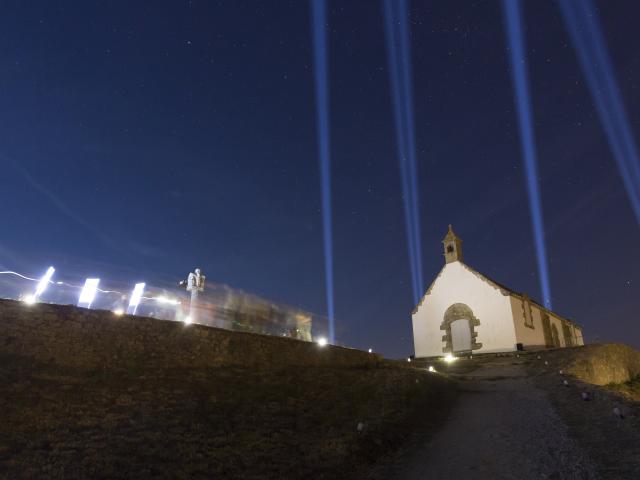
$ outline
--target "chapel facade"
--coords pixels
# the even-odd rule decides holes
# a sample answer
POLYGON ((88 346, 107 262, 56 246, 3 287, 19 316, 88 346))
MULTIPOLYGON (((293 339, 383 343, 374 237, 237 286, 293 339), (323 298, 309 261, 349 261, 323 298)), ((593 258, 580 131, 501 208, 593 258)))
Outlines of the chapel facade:
POLYGON ((492 280, 463 263, 462 241, 450 226, 443 241, 445 264, 412 313, 415 354, 416 358, 477 353, 491 353, 549 348, 557 348, 584 345, 582 328, 574 322, 546 308, 523 293, 518 293, 492 280))

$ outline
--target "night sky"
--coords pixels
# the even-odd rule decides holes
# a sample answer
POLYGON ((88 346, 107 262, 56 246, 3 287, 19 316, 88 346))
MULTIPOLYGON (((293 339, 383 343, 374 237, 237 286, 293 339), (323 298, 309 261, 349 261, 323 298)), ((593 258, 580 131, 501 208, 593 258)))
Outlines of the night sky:
MULTIPOLYGON (((324 315, 326 311, 310 10, 307 1, 35 1, 3 1, 0 22, 0 196, 3 219, 0 238, 0 267, 38 276, 50 263, 64 274, 172 284, 200 265, 208 279, 324 315)), ((501 7, 498 1, 412 2, 410 10, 415 115, 425 289, 443 265, 441 241, 450 222, 464 240, 465 263, 511 288, 541 300, 501 7)), ((584 326, 586 341, 621 340, 640 348, 640 232, 558 7, 551 1, 529 1, 524 4, 529 71, 554 309, 584 326)), ((329 2, 330 117, 332 170, 336 332, 338 342, 399 357, 413 353, 410 313, 413 307, 381 4, 369 1, 329 2)), ((640 31, 637 27, 640 5, 632 1, 597 3, 634 137, 640 138, 640 31)))

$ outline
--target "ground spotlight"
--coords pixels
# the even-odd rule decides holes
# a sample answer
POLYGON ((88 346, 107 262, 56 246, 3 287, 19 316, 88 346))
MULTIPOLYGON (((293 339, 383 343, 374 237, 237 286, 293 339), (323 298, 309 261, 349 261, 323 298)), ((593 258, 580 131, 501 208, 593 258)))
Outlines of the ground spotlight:
POLYGON ((29 295, 24 296, 22 300, 25 303, 28 305, 32 305, 36 303, 36 296, 32 294, 27 294, 29 295))
POLYGON ((190 316, 188 316, 184 318, 184 324, 186 325, 188 325, 192 324, 192 317, 190 316))
POLYGON ((449 353, 444 357, 444 361, 448 363, 451 363, 455 361, 456 359, 456 357, 449 353))
POLYGON ((117 316, 122 316, 124 314, 124 310, 120 308, 113 311, 113 313, 117 316))
POLYGON ((325 347, 328 343, 328 342, 327 338, 323 337, 319 337, 317 340, 317 344, 321 347, 325 347))

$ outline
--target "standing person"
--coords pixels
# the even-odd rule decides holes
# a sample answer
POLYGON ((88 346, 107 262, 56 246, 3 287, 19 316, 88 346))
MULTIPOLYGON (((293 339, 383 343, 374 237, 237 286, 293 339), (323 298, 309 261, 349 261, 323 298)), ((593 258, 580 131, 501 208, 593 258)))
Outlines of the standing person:
POLYGON ((205 276, 201 274, 201 270, 197 267, 194 272, 189 273, 188 277, 187 282, 186 290, 191 292, 190 311, 189 315, 191 318, 191 322, 195 321, 197 316, 198 300, 199 293, 204 290, 205 280, 205 276))

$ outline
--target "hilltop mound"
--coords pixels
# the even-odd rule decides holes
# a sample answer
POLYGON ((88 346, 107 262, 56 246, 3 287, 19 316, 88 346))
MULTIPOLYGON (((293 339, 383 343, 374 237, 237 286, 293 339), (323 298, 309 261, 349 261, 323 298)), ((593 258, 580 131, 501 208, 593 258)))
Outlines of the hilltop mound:
POLYGON ((640 352, 624 344, 595 344, 584 347, 572 349, 565 351, 560 350, 553 354, 561 358, 566 358, 567 364, 566 370, 569 374, 586 383, 598 385, 606 385, 612 383, 621 383, 626 382, 640 375, 640 352))
POLYGON ((0 477, 9 478, 348 478, 397 446, 416 425, 415 417, 428 424, 444 417, 452 395, 452 382, 443 377, 385 362, 378 356, 355 350, 336 347, 321 348, 306 342, 135 317, 115 317, 109 312, 99 312, 52 305, 26 306, 16 302, 0 301, 0 412, 0 477))

